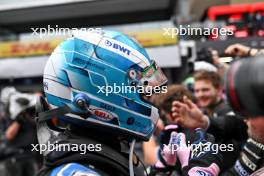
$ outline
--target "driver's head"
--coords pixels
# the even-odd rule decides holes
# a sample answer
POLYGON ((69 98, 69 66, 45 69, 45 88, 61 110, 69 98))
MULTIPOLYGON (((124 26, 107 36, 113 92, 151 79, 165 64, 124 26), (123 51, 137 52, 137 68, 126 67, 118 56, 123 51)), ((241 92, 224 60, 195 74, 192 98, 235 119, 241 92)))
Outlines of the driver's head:
POLYGON ((57 115, 60 120, 72 126, 80 126, 90 130, 93 129, 107 134, 114 133, 117 135, 125 135, 146 140, 150 137, 155 128, 155 125, 159 117, 157 108, 152 105, 148 100, 151 94, 157 90, 162 91, 161 86, 168 81, 153 59, 149 57, 144 48, 136 41, 123 33, 111 31, 89 32, 79 31, 75 31, 73 37, 66 40, 59 45, 54 51, 47 62, 44 72, 44 89, 48 104, 53 109, 68 107, 69 113, 57 115))

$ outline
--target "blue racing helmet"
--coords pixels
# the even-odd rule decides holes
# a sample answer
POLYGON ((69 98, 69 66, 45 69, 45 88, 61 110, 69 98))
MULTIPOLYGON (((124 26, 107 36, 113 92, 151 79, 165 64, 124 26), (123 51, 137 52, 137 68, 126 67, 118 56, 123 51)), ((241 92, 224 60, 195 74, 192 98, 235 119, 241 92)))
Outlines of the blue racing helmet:
POLYGON ((110 132, 115 132, 119 135, 126 135, 145 140, 149 139, 154 129, 159 116, 158 109, 150 103, 146 101, 144 97, 148 96, 160 89, 164 90, 162 86, 168 81, 159 67, 151 60, 146 52, 137 42, 126 35, 118 32, 108 31, 93 32, 75 31, 72 37, 61 43, 53 52, 47 62, 44 72, 44 89, 48 104, 53 109, 65 107, 69 110, 62 115, 58 115, 59 119, 67 123, 84 126, 98 126, 97 130, 106 129, 110 132))

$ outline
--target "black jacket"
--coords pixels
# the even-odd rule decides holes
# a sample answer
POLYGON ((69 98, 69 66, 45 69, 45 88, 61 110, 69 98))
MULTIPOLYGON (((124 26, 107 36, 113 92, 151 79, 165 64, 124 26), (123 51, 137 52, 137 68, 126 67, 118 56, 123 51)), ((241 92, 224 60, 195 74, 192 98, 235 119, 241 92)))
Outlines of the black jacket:
POLYGON ((239 116, 235 114, 232 110, 224 101, 220 101, 214 108, 213 114, 210 118, 209 116, 210 122, 210 124, 208 128, 207 132, 213 134, 216 140, 216 141, 219 145, 224 144, 229 147, 234 149, 232 150, 234 151, 223 151, 222 153, 224 161, 223 165, 224 171, 230 168, 235 164, 236 160, 238 157, 242 147, 245 141, 248 137, 247 132, 247 126, 243 120, 239 116))

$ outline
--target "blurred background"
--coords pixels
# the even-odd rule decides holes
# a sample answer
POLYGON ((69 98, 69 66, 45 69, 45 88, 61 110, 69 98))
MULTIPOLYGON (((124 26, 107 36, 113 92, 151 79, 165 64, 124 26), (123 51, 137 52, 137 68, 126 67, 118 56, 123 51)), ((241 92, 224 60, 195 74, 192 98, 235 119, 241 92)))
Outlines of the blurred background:
POLYGON ((46 35, 42 36, 34 35, 34 29, 47 28, 93 28, 112 29, 124 32, 135 38, 144 46, 151 57, 155 59, 165 72, 171 83, 181 82, 187 77, 190 70, 189 65, 198 58, 201 60, 208 60, 211 56, 207 53, 208 47, 218 51, 220 57, 225 57, 223 50, 232 43, 238 43, 257 48, 264 48, 264 42, 263 40, 264 34, 263 22, 264 18, 264 0, 224 0, 220 1, 202 0, 103 0, 59 0, 55 1, 47 0, 0 0, 0 87, 11 85, 24 92, 38 91, 42 91, 42 74, 45 63, 53 49, 65 38, 69 36, 63 35, 46 35), (205 36, 201 35, 188 35, 172 37, 164 34, 164 28, 170 28, 179 27, 180 25, 193 27, 210 28, 214 27, 221 28, 227 28, 233 31, 233 35, 213 37, 210 35, 205 36))
MULTIPOLYGON (((0 176, 10 176, 5 171, 17 176, 32 176, 42 165, 42 160, 38 153, 32 153, 30 144, 37 144, 35 121, 31 118, 35 116, 34 107, 36 96, 43 94, 42 77, 45 65, 51 53, 60 42, 71 36, 71 29, 99 30, 103 29, 123 32, 137 40, 147 51, 151 58, 155 60, 165 73, 171 85, 183 83, 192 92, 194 80, 192 76, 199 61, 202 68, 221 72, 223 67, 236 58, 226 54, 225 50, 228 46, 238 43, 247 46, 245 55, 250 55, 251 48, 264 49, 264 0, 153 0, 19 0, 0 0, 0 126, 0 176), (183 35, 174 35, 174 29, 182 29, 198 28, 202 30, 201 34, 183 35), (231 31, 232 35, 220 35, 220 29, 231 31), (219 29, 216 34, 213 29, 219 29)), ((157 98, 159 106, 165 104, 164 112, 160 111, 161 116, 167 119, 166 107, 170 113, 172 99, 165 99, 173 94, 168 94, 162 98, 157 98)), ((170 91, 176 94, 182 90, 186 93, 185 89, 173 86, 170 91)), ((156 131, 163 129, 163 124, 158 122, 156 131)), ((155 155, 151 148, 147 147, 151 157, 155 155)), ((221 100, 227 98, 223 96, 221 100)), ((150 162, 145 164, 153 164, 150 162)))

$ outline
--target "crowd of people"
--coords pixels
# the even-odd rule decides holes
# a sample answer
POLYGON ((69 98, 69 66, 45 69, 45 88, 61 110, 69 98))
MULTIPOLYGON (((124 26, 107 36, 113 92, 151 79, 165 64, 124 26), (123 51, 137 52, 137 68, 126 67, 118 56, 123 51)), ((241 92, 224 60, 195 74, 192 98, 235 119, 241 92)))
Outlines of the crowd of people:
MULTIPOLYGON (((171 134, 173 130, 180 134, 184 133, 189 140, 188 135, 196 134, 198 129, 202 131, 213 135, 215 139, 209 141, 216 144, 224 146, 222 150, 218 150, 219 156, 221 153, 221 159, 213 159, 212 148, 207 151, 209 154, 203 159, 193 159, 192 167, 196 165, 206 167, 213 170, 210 174, 217 175, 250 175, 257 170, 263 167, 263 147, 264 131, 262 130, 264 121, 261 117, 257 118, 247 117, 237 113, 229 104, 224 84, 224 80, 229 78, 225 75, 228 69, 229 65, 218 62, 217 52, 213 57, 215 65, 209 65, 197 71, 192 75, 193 79, 188 82, 189 86, 179 85, 169 85, 167 94, 161 94, 156 96, 153 101, 160 109, 161 118, 157 129, 158 133, 153 136, 150 141, 143 144, 145 162, 150 165, 155 165, 151 169, 155 172, 163 172, 169 174, 176 172, 175 174, 182 175, 181 168, 171 167, 177 165, 177 161, 181 163, 181 167, 189 166, 182 162, 188 163, 188 156, 181 158, 183 154, 172 148, 167 148, 164 152, 164 144, 170 144, 172 138, 171 134), (218 164, 218 168, 210 168, 213 162, 218 164), (176 155, 178 155, 179 161, 169 159, 177 156, 176 155), (156 150, 158 155, 152 155, 156 150), (229 145, 230 149, 226 149, 229 145), (189 130, 193 129, 195 132, 189 130), (173 125, 177 126, 171 127, 173 125)), ((243 45, 236 44, 230 46, 225 50, 226 54, 238 57, 250 57, 262 54, 263 50, 252 49, 243 45)), ((250 84, 249 80, 244 80, 246 84, 250 84)), ((253 89, 249 91, 257 91, 253 89)), ((257 79, 252 77, 252 80, 257 79)), ((245 91, 243 94, 247 94, 245 91)))
MULTIPOLYGON (((85 39, 81 42, 72 40, 68 42, 80 42, 78 50, 72 55, 65 53, 69 58, 61 63, 58 59, 62 60, 59 52, 51 55, 44 72, 44 90, 46 98, 37 98, 38 94, 21 93, 12 87, 3 88, 1 92, 1 139, 0 164, 3 165, 5 176, 29 176, 34 175, 42 168, 38 175, 86 175, 90 174, 99 175, 133 175, 131 165, 129 143, 133 146, 133 139, 137 135, 140 146, 136 149, 135 153, 142 149, 143 155, 133 155, 132 167, 135 171, 135 175, 188 175, 193 176, 200 175, 217 176, 215 175, 231 176, 264 175, 264 128, 263 91, 264 79, 259 76, 264 71, 258 70, 262 64, 254 60, 264 60, 264 51, 237 44, 229 46, 225 51, 227 55, 238 57, 243 61, 258 63, 258 67, 246 67, 247 63, 233 64, 228 64, 220 62, 217 51, 211 50, 214 63, 195 63, 201 66, 196 67, 191 75, 186 75, 190 81, 177 84, 168 85, 166 93, 155 94, 150 97, 144 96, 142 102, 138 104, 139 98, 135 94, 124 101, 115 95, 94 97, 96 93, 91 87, 95 84, 101 85, 105 78, 110 83, 117 80, 126 81, 131 85, 143 83, 158 86, 157 82, 164 84, 164 80, 158 67, 146 59, 143 63, 131 64, 130 62, 147 57, 145 51, 131 40, 118 33, 107 33, 103 35, 109 35, 108 44, 115 42, 119 44, 126 43, 129 52, 135 52, 135 57, 125 62, 126 53, 109 54, 106 47, 97 48, 95 61, 82 61, 85 48, 81 48, 81 44, 89 46, 85 41, 94 44, 91 38, 85 39), (82 144, 102 143, 102 150, 85 156, 69 151, 54 151, 44 152, 43 156, 32 150, 32 144, 47 144, 47 141, 54 144, 77 143, 82 144), (112 125, 99 124, 94 119, 87 123, 82 120, 88 120, 90 116, 112 125), (156 118, 154 107, 158 107, 160 119, 156 118), (142 71, 141 66, 147 64, 147 72, 142 71), (143 116, 152 119, 141 123, 143 116), (146 173, 138 171, 146 165, 146 173), (110 74, 119 74, 113 78, 109 78, 110 74), (253 85, 247 89, 241 85, 253 85), (50 63, 53 67, 58 69, 53 70, 49 67, 50 63), (99 105, 102 109, 92 108, 99 105), (256 93, 253 98, 251 91, 256 93), (106 109, 107 113, 99 110, 106 109), (117 41, 116 36, 122 38, 117 41), (77 72, 81 75, 77 79, 77 72), (90 69, 87 73, 84 68, 90 69), (123 149, 125 154, 120 154, 123 149), (140 165, 137 160, 142 160, 140 165), (76 82, 79 78, 81 83, 76 82), (72 56, 77 53, 76 57, 72 56), (59 79, 58 75, 62 75, 59 79)), ((71 44, 63 43, 60 47, 66 50, 75 50, 71 44)), ((111 52, 115 52, 115 48, 110 48, 111 52)), ((93 39, 97 37, 97 33, 93 39)))

